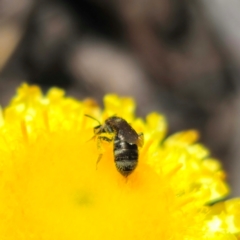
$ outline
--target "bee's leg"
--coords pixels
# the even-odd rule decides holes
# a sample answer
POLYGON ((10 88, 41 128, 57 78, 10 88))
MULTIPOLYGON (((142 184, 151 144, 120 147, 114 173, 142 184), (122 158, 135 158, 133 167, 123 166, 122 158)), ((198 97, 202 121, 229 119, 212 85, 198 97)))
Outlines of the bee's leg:
POLYGON ((105 136, 98 136, 97 141, 97 148, 100 149, 100 152, 104 152, 103 151, 101 144, 102 141, 112 142, 113 140, 113 138, 109 138, 105 136))
POLYGON ((99 136, 97 139, 97 148, 100 149, 100 153, 101 152, 98 157, 96 164, 96 168, 97 170, 97 166, 103 155, 102 151, 103 153, 103 150, 101 145, 101 141, 105 141, 109 142, 113 141, 113 138, 109 138, 104 136, 99 136))
POLYGON ((100 136, 97 138, 101 141, 103 141, 112 142, 113 140, 113 138, 109 138, 105 136, 100 136))
POLYGON ((104 154, 99 154, 96 164, 96 168, 97 170, 97 166, 103 155, 104 154))

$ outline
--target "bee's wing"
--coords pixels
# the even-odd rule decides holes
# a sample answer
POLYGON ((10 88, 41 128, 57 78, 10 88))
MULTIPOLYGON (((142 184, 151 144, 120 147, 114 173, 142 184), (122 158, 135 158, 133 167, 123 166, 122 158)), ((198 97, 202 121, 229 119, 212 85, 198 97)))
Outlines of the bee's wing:
POLYGON ((127 143, 131 144, 138 144, 139 139, 139 135, 137 133, 129 124, 124 124, 124 126, 123 124, 119 130, 118 135, 123 141, 129 142, 127 143))
POLYGON ((138 139, 137 144, 139 147, 142 147, 144 143, 144 137, 143 133, 139 133, 138 135, 138 139))

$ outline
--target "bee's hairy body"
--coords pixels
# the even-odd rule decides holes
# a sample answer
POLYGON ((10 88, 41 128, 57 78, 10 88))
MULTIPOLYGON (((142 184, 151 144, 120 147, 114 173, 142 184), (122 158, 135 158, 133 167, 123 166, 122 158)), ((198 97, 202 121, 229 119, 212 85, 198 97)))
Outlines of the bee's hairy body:
MULTIPOLYGON (((94 128, 94 133, 98 140, 102 140, 110 142, 113 141, 113 145, 114 161, 117 169, 122 175, 126 177, 133 172, 133 170, 137 167, 139 154, 138 147, 143 145, 143 134, 138 134, 127 122, 127 121, 120 117, 113 116, 106 119, 104 124, 100 124, 94 128), (114 137, 109 138, 103 135, 107 133, 114 137)), ((101 154, 98 160, 98 162, 101 158, 101 154)))

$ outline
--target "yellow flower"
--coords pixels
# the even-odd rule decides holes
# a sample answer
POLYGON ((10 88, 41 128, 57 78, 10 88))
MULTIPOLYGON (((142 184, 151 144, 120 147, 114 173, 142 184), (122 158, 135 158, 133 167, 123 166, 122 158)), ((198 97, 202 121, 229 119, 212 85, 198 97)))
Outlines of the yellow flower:
POLYGON ((9 106, 1 111, 0 122, 0 240, 34 240, 129 239, 192 240, 198 239, 231 240, 240 239, 240 199, 221 201, 228 193, 228 187, 225 181, 225 174, 218 161, 210 157, 207 149, 197 142, 198 136, 197 131, 187 131, 166 137, 167 128, 165 118, 157 113, 150 113, 145 120, 134 117, 135 102, 130 98, 121 98, 115 95, 107 95, 104 99, 104 111, 92 100, 88 99, 81 102, 64 96, 64 90, 53 88, 44 96, 37 86, 30 86, 23 84, 9 106), (117 115, 127 120, 138 133, 144 132, 144 145, 140 150, 139 163, 136 169, 126 178, 119 173, 114 165, 113 142, 101 142, 101 151, 97 146, 97 142, 93 138, 93 129, 98 123, 84 115, 90 115, 102 122, 112 115, 117 115), (100 162, 96 164, 99 154, 103 154, 100 162))

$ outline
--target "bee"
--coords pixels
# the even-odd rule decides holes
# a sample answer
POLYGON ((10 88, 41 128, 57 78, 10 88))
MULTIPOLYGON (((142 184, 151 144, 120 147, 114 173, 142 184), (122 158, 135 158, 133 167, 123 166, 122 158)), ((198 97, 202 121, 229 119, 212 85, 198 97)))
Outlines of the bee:
MULTIPOLYGON (((99 122, 98 126, 94 127, 94 137, 97 137, 97 141, 105 140, 103 141, 113 142, 113 147, 114 159, 115 165, 117 169, 122 175, 126 177, 134 171, 138 164, 139 152, 138 148, 143 146, 143 133, 138 134, 129 124, 126 120, 120 117, 116 116, 109 117, 105 121, 103 125, 96 119, 88 115, 85 115, 99 122), (107 137, 111 135, 113 137, 107 137)), ((98 157, 97 163, 101 160, 102 154, 98 157)))

